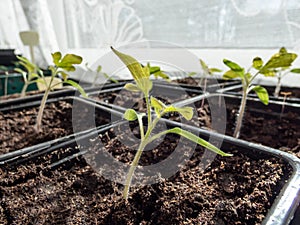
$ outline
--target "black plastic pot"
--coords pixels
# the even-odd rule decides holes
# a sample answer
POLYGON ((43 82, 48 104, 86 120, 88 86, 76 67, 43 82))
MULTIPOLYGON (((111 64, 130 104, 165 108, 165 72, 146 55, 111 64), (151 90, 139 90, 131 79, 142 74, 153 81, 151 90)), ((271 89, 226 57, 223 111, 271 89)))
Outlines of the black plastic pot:
MULTIPOLYGON (((0 107, 6 107, 11 105, 15 105, 22 104, 26 102, 30 103, 31 102, 40 101, 42 98, 44 94, 43 92, 37 92, 36 94, 30 95, 27 94, 25 97, 21 97, 13 98, 1 101, 0 102, 0 107)), ((49 99, 53 98, 57 98, 71 96, 75 96, 76 94, 76 90, 73 88, 65 88, 63 89, 57 90, 50 92, 48 97, 49 99)))
MULTIPOLYGON (((284 175, 284 181, 280 184, 282 185, 276 198, 268 212, 262 224, 269 225, 287 225, 292 219, 297 206, 299 204, 300 184, 300 160, 291 155, 274 149, 240 140, 238 140, 228 136, 224 136, 214 133, 189 126, 183 126, 183 128, 200 135, 203 139, 210 139, 219 140, 223 140, 221 147, 224 150, 232 148, 236 149, 241 153, 253 159, 266 159, 273 157, 283 160, 287 167, 291 168, 292 172, 290 173, 286 171, 284 175)), ((70 154, 65 155, 65 157, 52 160, 49 163, 45 168, 50 168, 55 169, 59 166, 68 165, 68 168, 72 168, 72 165, 78 161, 84 155, 88 153, 87 151, 79 151, 76 147, 78 142, 89 144, 91 140, 98 136, 99 134, 120 126, 122 127, 125 123, 121 122, 110 126, 105 127, 83 135, 77 136, 77 143, 74 139, 64 143, 44 149, 35 152, 29 156, 25 154, 16 159, 3 162, 4 166, 15 164, 22 164, 29 160, 38 161, 42 159, 43 161, 43 155, 61 148, 62 147, 72 149, 70 154), (39 156, 41 159, 37 159, 39 156)), ((181 124, 164 120, 169 127, 177 126, 181 126, 181 124)))
POLYGON ((15 53, 15 49, 0 49, 0 65, 7 66, 13 66, 16 61, 18 60, 15 53))
MULTIPOLYGON (((9 160, 13 160, 25 154, 27 155, 32 154, 48 148, 53 145, 67 141, 71 139, 79 133, 89 133, 97 127, 101 127, 109 125, 113 122, 121 119, 122 115, 120 112, 104 107, 100 105, 96 105, 91 102, 81 98, 77 97, 66 97, 52 98, 48 99, 47 103, 53 103, 61 101, 66 102, 72 104, 72 118, 64 118, 67 119, 72 120, 73 134, 58 138, 54 140, 50 140, 46 142, 31 146, 18 150, 13 151, 0 155, 0 163, 9 160), (98 122, 97 118, 101 118, 98 122), (98 117, 95 116, 97 113, 98 117)), ((34 101, 32 102, 25 102, 21 104, 12 104, 3 106, 0 108, 0 112, 7 113, 11 111, 16 111, 35 107, 39 107, 40 101, 34 101)))
MULTIPOLYGON (((300 98, 298 97, 291 97, 287 96, 285 100, 284 97, 282 95, 278 97, 273 96, 273 91, 274 93, 275 87, 273 86, 263 86, 268 90, 269 98, 269 99, 273 101, 284 102, 300 104, 300 98)), ((241 84, 237 84, 229 87, 225 87, 218 90, 217 91, 218 93, 222 93, 231 95, 240 96, 242 95, 242 86, 241 84)), ((282 91, 288 92, 292 92, 296 89, 300 89, 298 88, 286 87, 282 87, 282 91)), ((257 95, 254 93, 249 93, 248 96, 253 98, 257 98, 257 95)), ((297 92, 300 93, 300 90, 297 92)))
MULTIPOLYGON (((300 223, 300 205, 298 205, 297 209, 294 215, 294 217, 290 223, 289 225, 299 225, 300 223)), ((300 198, 299 195, 298 197, 300 198)))
MULTIPOLYGON (((25 97, 21 97, 4 100, 2 102, 0 99, 0 107, 5 107, 7 106, 21 104, 25 102, 32 102, 41 100, 44 94, 43 92, 37 92, 36 94, 30 95, 27 94, 25 97)), ((80 94, 74 87, 70 86, 66 86, 65 88, 60 89, 50 92, 48 98, 55 98, 71 96, 79 96, 80 94)), ((109 83, 102 85, 104 86, 96 87, 88 87, 83 89, 87 92, 85 93, 94 92, 100 89, 104 90, 117 87, 122 87, 124 86, 126 82, 120 82, 118 83, 109 83)), ((37 89, 33 89, 31 90, 35 90, 37 89)), ((1 80, 1 75, 0 78, 1 80)))

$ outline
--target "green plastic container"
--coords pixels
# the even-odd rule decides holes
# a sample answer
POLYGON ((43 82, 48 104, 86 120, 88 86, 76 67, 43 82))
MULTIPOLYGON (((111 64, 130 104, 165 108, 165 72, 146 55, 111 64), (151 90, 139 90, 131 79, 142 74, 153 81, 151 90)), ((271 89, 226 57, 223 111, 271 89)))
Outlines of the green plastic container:
MULTIPOLYGON (((7 75, 0 75, 0 96, 12 94, 17 93, 21 93, 24 83, 22 75, 18 73, 11 73, 7 75)), ((28 85, 27 91, 30 91, 37 90, 37 87, 35 83, 28 85)))

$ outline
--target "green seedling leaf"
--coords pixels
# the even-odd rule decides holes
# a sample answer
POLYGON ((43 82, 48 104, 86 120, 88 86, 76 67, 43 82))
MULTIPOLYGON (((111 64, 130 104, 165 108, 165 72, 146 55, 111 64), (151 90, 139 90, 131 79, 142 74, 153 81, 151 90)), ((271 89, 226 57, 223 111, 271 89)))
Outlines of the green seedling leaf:
POLYGON ((239 73, 236 72, 232 70, 229 70, 223 74, 223 79, 232 79, 240 77, 239 73))
POLYGON ((27 73, 26 72, 19 68, 16 68, 13 70, 21 74, 24 80, 24 82, 27 82, 27 75, 26 77, 27 73))
POLYGON ((199 59, 201 65, 203 69, 203 70, 208 71, 209 69, 209 68, 205 62, 201 59, 199 59))
POLYGON ((124 114, 124 118, 129 121, 134 121, 138 119, 138 115, 136 111, 132 109, 127 109, 124 114))
POLYGON ((218 148, 201 138, 195 135, 194 134, 180 128, 176 127, 176 128, 171 129, 166 132, 170 133, 174 133, 182 136, 210 150, 222 156, 232 156, 232 154, 229 154, 224 152, 218 148))
POLYGON ((261 70, 260 73, 267 77, 275 77, 276 75, 276 70, 272 69, 267 69, 265 70, 261 70))
POLYGON ((223 71, 217 68, 209 68, 207 64, 201 59, 200 58, 200 63, 202 67, 202 68, 205 72, 205 74, 212 75, 215 73, 220 72, 221 72, 223 71))
POLYGON ((150 75, 150 68, 148 67, 142 67, 142 69, 144 72, 144 74, 149 74, 148 78, 150 75))
POLYGON ((217 68, 211 68, 209 69, 210 73, 210 74, 222 72, 222 70, 217 68))
POLYGON ((69 75, 66 73, 62 71, 60 73, 64 81, 66 81, 67 80, 69 75))
POLYGON ((154 108, 157 115, 160 115, 160 112, 166 108, 166 105, 164 103, 157 99, 151 96, 150 101, 151 107, 153 107, 154 108))
POLYGON ((236 63, 226 59, 223 59, 224 64, 229 67, 232 71, 237 72, 243 72, 241 71, 245 70, 236 63))
POLYGON ((17 57, 19 60, 18 64, 22 66, 29 72, 27 73, 31 73, 34 72, 37 66, 29 61, 26 57, 18 56, 17 57))
POLYGON ((144 67, 144 69, 139 62, 134 58, 128 55, 122 53, 116 50, 112 47, 111 48, 112 50, 128 68, 137 84, 137 85, 142 91, 147 96, 152 87, 152 83, 149 79, 150 75, 150 72, 148 67, 144 67))
POLYGON ((150 66, 150 64, 147 64, 148 69, 149 67, 150 75, 151 75, 156 73, 160 71, 160 67, 156 66, 150 66))
POLYGON ((170 77, 166 74, 161 71, 159 71, 153 74, 155 77, 156 78, 160 77, 165 80, 169 81, 170 79, 170 77))
POLYGON ((97 73, 100 73, 102 69, 102 67, 103 66, 99 65, 96 70, 97 73))
POLYGON ((56 52, 51 54, 52 55, 53 63, 56 65, 58 65, 60 60, 61 60, 62 54, 60 52, 56 52))
POLYGON ((78 90, 83 97, 87 97, 87 95, 83 88, 77 83, 71 80, 65 80, 64 83, 69 84, 78 90))
POLYGON ((175 107, 171 105, 172 106, 169 106, 164 109, 164 113, 171 112, 177 112, 181 115, 187 120, 191 120, 193 116, 193 108, 191 107, 175 107))
POLYGON ((80 64, 82 61, 82 57, 79 56, 74 54, 66 54, 61 60, 61 54, 60 52, 56 52, 52 54, 53 62, 57 67, 65 70, 71 72, 69 71, 74 71, 76 70, 74 66, 74 64, 80 64))
POLYGON ((254 86, 249 89, 254 91, 255 91, 255 92, 260 100, 263 104, 268 105, 269 101, 269 96, 267 90, 265 88, 258 85, 259 86, 254 86))
POLYGON ((300 74, 300 68, 295 68, 291 70, 291 71, 289 72, 296 73, 300 74))
POLYGON ((74 54, 66 54, 62 59, 59 64, 62 65, 62 64, 65 65, 80 64, 82 61, 82 57, 74 54))
POLYGON ((129 91, 136 92, 140 92, 141 90, 137 85, 130 83, 126 83, 128 84, 125 84, 124 88, 129 91))
POLYGON ((288 53, 285 47, 281 47, 279 51, 280 54, 284 54, 288 53))
POLYGON ((15 68, 14 71, 20 73, 21 74, 25 74, 26 76, 26 72, 23 70, 19 68, 15 68))
POLYGON ((119 81, 115 79, 111 76, 110 77, 107 73, 103 73, 103 76, 109 80, 115 83, 119 83, 119 81))
MULTIPOLYGON (((151 66, 149 62, 148 61, 147 66, 149 69, 150 75, 154 75, 155 78, 161 77, 162 78, 165 80, 169 80, 169 76, 161 71, 161 68, 158 66, 151 66)), ((142 66, 143 68, 143 65, 142 66)))
POLYGON ((297 54, 293 53, 276 53, 276 54, 272 56, 270 60, 261 68, 260 73, 265 74, 265 71, 271 69, 279 68, 283 67, 287 67, 291 66, 292 62, 297 58, 297 54))
POLYGON ((191 72, 186 75, 188 76, 193 76, 197 74, 196 72, 191 72))
POLYGON ((253 59, 252 66, 252 67, 258 70, 263 66, 263 61, 260 57, 256 57, 253 59))

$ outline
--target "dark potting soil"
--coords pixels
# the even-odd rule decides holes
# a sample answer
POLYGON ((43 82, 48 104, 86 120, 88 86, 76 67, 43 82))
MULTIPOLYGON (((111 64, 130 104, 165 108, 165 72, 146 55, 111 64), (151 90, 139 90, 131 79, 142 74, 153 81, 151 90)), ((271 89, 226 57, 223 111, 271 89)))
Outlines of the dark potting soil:
MULTIPOLYGON (((290 97, 296 98, 300 98, 300 88, 294 87, 295 88, 291 87, 281 87, 281 88, 279 95, 280 97, 284 97, 284 94, 282 93, 280 92, 285 92, 286 93, 290 92, 290 95, 287 95, 288 99, 290 97)), ((273 87, 265 87, 267 90, 269 94, 269 95, 273 95, 275 90, 275 88, 273 87)))
MULTIPOLYGON (((132 108, 136 110, 136 111, 143 112, 146 110, 146 105, 144 101, 141 101, 143 98, 142 94, 138 92, 131 92, 126 90, 122 90, 120 94, 120 92, 112 92, 100 93, 99 95, 95 96, 89 96, 93 99, 103 101, 107 103, 113 104, 127 108, 132 108)), ((157 91, 155 92, 159 94, 154 94, 153 96, 158 99, 162 101, 165 104, 171 104, 194 96, 197 94, 193 93, 181 92, 175 96, 170 94, 170 95, 161 94, 161 96, 157 91)))
MULTIPOLYGON (((288 152, 293 154, 300 158, 300 126, 299 119, 299 114, 290 112, 285 113, 285 116, 281 118, 271 116, 267 113, 272 113, 272 110, 267 111, 265 114, 259 114, 255 112, 248 110, 245 114, 240 139, 246 140, 251 142, 258 143, 288 152)), ((227 110, 228 117, 227 128, 226 134, 233 135, 235 116, 238 111, 238 108, 233 106, 227 110)))
MULTIPOLYGON (((0 102, 3 101, 13 99, 20 98, 21 96, 21 94, 19 93, 16 93, 8 95, 0 96, 0 102)), ((42 91, 28 91, 30 92, 26 92, 26 96, 30 96, 38 94, 42 94, 44 92, 42 91)))
MULTIPOLYGON (((294 112, 287 112, 286 110, 281 118, 272 115, 273 111, 270 109, 259 113, 250 107, 246 107, 240 136, 239 138, 250 142, 262 144, 273 148, 282 150, 293 154, 300 158, 300 131, 299 114, 294 112)), ((211 114, 209 105, 207 103, 201 108, 201 102, 198 102, 194 105, 197 107, 198 117, 199 118, 190 124, 208 128, 212 128, 211 114)), ((234 130, 239 106, 230 104, 231 103, 226 102, 226 112, 227 116, 226 125, 226 134, 232 136, 234 130)), ((173 116, 172 119, 178 120, 179 119, 173 116)))
MULTIPOLYGON (((168 179, 163 179, 158 183, 141 187, 131 188, 128 203, 123 200, 121 194, 123 186, 106 179, 91 168, 81 156, 54 169, 50 169, 49 164, 58 159, 58 155, 68 154, 77 150, 73 148, 60 149, 17 166, 0 166, 0 223, 5 224, 142 224, 213 224, 217 225, 228 224, 261 224, 275 197, 284 184, 290 169, 279 160, 272 157, 253 158, 237 152, 234 146, 230 146, 225 149, 233 153, 233 157, 217 157, 204 171, 200 163, 203 150, 200 146, 196 148, 191 158, 186 160, 185 166, 168 179)), ((129 149, 120 142, 128 135, 115 137, 111 131, 101 136, 105 147, 116 158, 123 162, 128 162, 132 160, 135 151, 129 149)), ((149 165, 165 158, 174 150, 176 144, 169 144, 179 137, 168 135, 163 143, 154 149, 143 153, 140 165, 149 165)), ((182 152, 189 151, 190 142, 184 141, 182 152)))
MULTIPOLYGON (((58 102, 46 104, 42 122, 42 131, 37 133, 34 128, 39 107, 23 109, 19 111, 15 110, 7 112, 0 112, 0 154, 2 154, 51 140, 72 134, 73 133, 72 114, 72 104, 64 101, 58 101, 58 102)), ((96 125, 99 126, 109 122, 110 118, 104 116, 101 112, 95 111, 96 115, 95 116, 96 125)), ((89 108, 85 108, 86 111, 81 111, 81 120, 83 121, 87 120, 84 112, 90 110, 89 108)), ((90 124, 81 122, 87 126, 81 129, 88 129, 90 124)))
MULTIPOLYGON (((188 84, 186 85, 197 86, 204 86, 205 84, 205 78, 202 79, 200 78, 187 77, 185 78, 177 79, 172 81, 173 83, 188 84)), ((228 82, 228 80, 216 79, 212 79, 208 78, 207 80, 206 78, 206 85, 212 85, 220 83, 228 82)))
MULTIPOLYGON (((300 88, 298 87, 281 87, 281 89, 279 95, 279 96, 281 99, 277 99, 280 101, 284 101, 282 99, 283 98, 285 95, 284 93, 290 93, 285 97, 290 98, 300 98, 300 88)), ((264 88, 266 88, 270 97, 274 97, 274 95, 275 87, 264 86, 264 88)), ((232 91, 228 91, 228 92, 240 94, 242 95, 242 89, 240 88, 232 91)), ((251 95, 256 97, 256 95, 253 91, 249 93, 251 94, 251 95)))

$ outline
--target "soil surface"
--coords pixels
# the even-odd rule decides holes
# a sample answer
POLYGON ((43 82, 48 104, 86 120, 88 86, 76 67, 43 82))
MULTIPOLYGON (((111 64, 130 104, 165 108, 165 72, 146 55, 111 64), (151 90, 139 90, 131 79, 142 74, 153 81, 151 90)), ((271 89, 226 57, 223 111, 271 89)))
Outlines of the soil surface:
MULTIPOLYGON (((98 95, 94 95, 88 96, 98 101, 100 100, 101 101, 119 106, 121 106, 125 108, 132 108, 138 111, 143 112, 146 110, 146 105, 144 99, 142 102, 143 97, 141 93, 137 92, 131 92, 124 89, 123 88, 121 92, 113 92, 99 93, 98 95)), ((197 95, 198 94, 188 92, 180 91, 180 93, 175 93, 167 89, 161 88, 159 91, 157 87, 154 92, 152 96, 160 100, 165 104, 171 104, 197 95)))
MULTIPOLYGON (((300 130, 299 113, 289 111, 285 110, 281 118, 278 112, 274 112, 271 108, 259 110, 250 107, 247 107, 244 115, 243 124, 239 138, 250 142, 262 144, 273 148, 282 150, 293 154, 300 158, 300 130)), ((198 119, 191 122, 187 121, 185 122, 194 125, 211 129, 212 127, 212 122, 210 108, 206 102, 202 108, 201 106, 202 102, 198 102, 194 105, 197 107, 198 119)), ((239 107, 237 104, 230 104, 230 101, 226 102, 226 112, 227 116, 226 121, 226 134, 232 136, 235 126, 236 117, 239 107)), ((179 120, 177 115, 170 117, 174 120, 179 120)), ((262 103, 257 103, 263 106, 262 103)), ((219 118, 214 118, 218 120, 219 118)))
MULTIPOLYGON (((21 94, 20 93, 16 93, 14 94, 7 95, 1 96, 0 97, 0 102, 3 101, 13 99, 20 98, 21 96, 21 94)), ((30 92, 26 92, 26 96, 30 96, 38 94, 42 94, 44 92, 42 91, 28 91, 30 92)))
MULTIPOLYGON (((0 110, 0 154, 9 152, 41 143, 43 142, 52 140, 69 135, 73 133, 72 112, 72 104, 65 101, 59 101, 57 102, 47 104, 43 115, 42 126, 42 131, 40 132, 35 131, 34 127, 36 120, 37 113, 39 108, 37 107, 28 108, 20 110, 13 110, 4 112, 0 110)), ((94 128, 90 123, 84 121, 89 119, 85 118, 85 116, 90 110, 94 110, 90 106, 84 105, 82 111, 79 113, 80 117, 78 123, 84 124, 83 129, 94 128), (82 123, 79 122, 81 117, 82 123)), ((106 116, 102 111, 95 110, 95 117, 96 125, 99 126, 110 122, 110 117, 106 116)))
MULTIPOLYGON (((293 98, 300 98, 300 88, 294 87, 281 87, 281 89, 279 95, 279 99, 278 99, 275 97, 274 96, 275 87, 272 87, 264 86, 267 90, 269 95, 272 100, 276 100, 283 101, 283 97, 286 95, 284 93, 289 93, 285 96, 288 98, 286 99, 293 98)), ((233 93, 242 94, 242 90, 240 89, 236 89, 238 90, 228 91, 228 93, 233 93)), ((257 97, 257 96, 254 92, 250 92, 250 96, 253 97, 257 97)), ((227 93, 226 91, 225 93, 227 93)))
MULTIPOLYGON (((75 147, 60 149, 46 155, 24 162, 16 166, 0 166, 0 224, 7 224, 144 224, 212 224, 216 225, 229 224, 261 224, 274 199, 290 173, 290 168, 286 166, 279 160, 272 157, 255 153, 256 157, 238 153, 235 146, 224 146, 228 152, 233 152, 233 157, 218 157, 204 170, 200 162, 203 151, 202 147, 197 147, 190 158, 185 158, 185 166, 181 167, 179 171, 167 179, 160 178, 160 182, 152 185, 131 188, 128 202, 123 201, 121 194, 123 186, 110 181, 94 171, 86 162, 83 157, 78 157, 55 168, 50 168, 50 164, 79 150, 75 147)), ((126 140, 128 131, 119 136, 114 136, 115 130, 111 130, 107 133, 100 136, 105 147, 104 151, 108 151, 118 160, 128 163, 133 159, 135 151, 122 144, 122 140, 126 140)), ((167 136, 164 141, 152 150, 144 152, 139 165, 151 165, 169 157, 177 145, 178 136, 167 136)), ((184 140, 181 152, 189 152, 191 143, 184 140)), ((238 152, 245 152, 242 148, 238 152)))
MULTIPOLYGON (((300 158, 300 127, 299 114, 291 112, 286 112, 284 117, 281 118, 277 117, 271 116, 267 113, 272 113, 272 110, 268 110, 265 114, 258 113, 248 110, 245 114, 241 133, 240 138, 241 139, 256 143, 259 143, 273 148, 282 150, 293 154, 300 158)), ((226 133, 229 135, 233 135, 234 123, 238 109, 236 106, 229 106, 227 110, 227 116, 228 120, 226 133)))
MULTIPOLYGON (((290 94, 286 96, 288 97, 299 98, 300 98, 300 88, 296 88, 295 86, 295 88, 285 87, 281 87, 281 89, 279 95, 280 97, 284 97, 284 93, 281 92, 284 92, 286 93, 290 92, 290 94)), ((269 94, 272 95, 273 95, 273 94, 275 90, 275 88, 269 87, 265 88, 267 89, 269 94)))
MULTIPOLYGON (((205 83, 205 79, 189 77, 185 77, 187 78, 175 79, 177 80, 172 80, 172 82, 176 83, 185 84, 193 86, 203 86, 205 83)), ((208 85, 215 84, 217 83, 217 80, 213 79, 209 79, 209 77, 206 81, 207 86, 208 85)), ((227 80, 218 80, 218 84, 219 83, 227 82, 227 80)))

